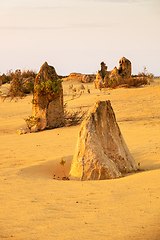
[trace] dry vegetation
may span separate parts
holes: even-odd
[[[2,84],[9,83],[10,85],[9,93],[8,93],[6,97],[11,97],[11,99],[18,98],[18,97],[21,98],[25,96],[27,95],[25,94],[33,93],[34,83],[35,78],[37,74],[36,73],[36,72],[32,70],[22,71],[19,69],[18,69],[14,71],[16,72],[11,71],[11,70],[6,73],[8,74],[2,74],[0,77]]]
[[[65,108],[65,125],[66,127],[75,125],[80,124],[83,120],[87,112],[88,111],[83,111],[82,109],[76,110],[66,110]]]

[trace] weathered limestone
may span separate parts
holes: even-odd
[[[94,74],[89,74],[73,73],[69,73],[71,74],[67,77],[64,77],[63,80],[66,81],[70,81],[74,82],[72,81],[86,83],[92,82],[96,79],[96,75]]]
[[[79,133],[78,140],[73,159],[71,167],[70,175],[70,179],[77,180],[93,180],[112,179],[121,177],[123,173],[127,173],[136,170],[135,162],[129,151],[116,121],[115,115],[111,106],[110,101],[99,101],[95,103],[93,110],[86,116],[86,117],[83,121]]]
[[[96,89],[100,89],[105,87],[104,82],[103,84],[103,80],[100,74],[100,71],[98,70],[95,81],[93,83],[94,88]]]
[[[119,68],[115,67],[112,71],[107,71],[107,67],[105,63],[103,62],[101,62],[101,70],[98,70],[97,77],[96,75],[96,79],[93,84],[93,85],[95,89],[99,89],[108,87],[112,81],[115,81],[117,85],[117,82],[121,83],[123,79],[129,79],[131,76],[131,63],[129,60],[124,57],[122,57],[119,61]]]
[[[120,76],[126,78],[130,78],[131,76],[131,62],[127,59],[124,57],[122,57],[119,61],[119,70],[118,68],[119,74]]]
[[[107,67],[105,63],[103,62],[101,62],[101,71],[100,69],[99,73],[101,76],[103,80],[104,78],[107,73]]]
[[[109,79],[116,79],[118,82],[119,77],[120,78],[119,72],[117,68],[118,67],[114,67],[114,68],[111,72],[110,70]]]
[[[86,83],[90,82],[90,78],[89,75],[83,75],[82,80],[80,80],[84,83]]]
[[[34,86],[33,107],[33,114],[32,114],[34,117],[40,119],[35,127],[38,130],[42,130],[46,128],[54,128],[59,127],[64,125],[64,118],[63,97],[63,91],[61,82],[59,80],[55,70],[51,65],[50,67],[46,61],[41,67],[40,71],[36,77]]]
[[[96,77],[96,78],[93,84],[94,84],[94,88],[97,89],[105,88],[106,86],[106,80],[105,76],[108,76],[107,69],[107,67],[105,63],[103,62],[101,62],[101,70],[98,70]]]

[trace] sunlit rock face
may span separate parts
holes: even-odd
[[[134,160],[130,153],[128,148],[124,140],[120,130],[116,121],[115,115],[111,105],[110,101],[99,101],[95,103],[93,110],[92,110],[86,117],[83,121],[80,128],[77,144],[71,167],[70,175],[70,179],[77,180],[95,180],[112,179],[121,177],[123,173],[127,173],[136,170],[136,165]]]
[[[36,77],[34,86],[33,107],[33,114],[32,114],[34,117],[39,119],[38,124],[37,122],[36,130],[42,130],[46,128],[53,128],[60,127],[64,125],[64,118],[63,97],[63,90],[62,85],[58,78],[58,76],[54,68],[55,67],[49,66],[47,62],[45,62],[41,67],[40,71]]]

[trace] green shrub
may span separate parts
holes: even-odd
[[[60,93],[59,84],[60,83],[63,81],[60,79],[59,79],[55,82],[51,82],[53,81],[49,80],[45,82],[41,82],[39,86],[36,86],[34,90],[35,90],[35,92],[38,96],[45,95],[49,95],[51,97],[56,97],[56,95]]]

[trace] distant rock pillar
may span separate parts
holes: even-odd
[[[105,87],[107,86],[108,78],[107,66],[105,66],[107,65],[103,62],[100,63],[101,67],[101,70],[98,70],[96,77],[96,78],[93,83],[93,87],[96,89],[106,88]]]
[[[101,62],[101,69],[100,73],[103,80],[104,78],[107,73],[107,67],[105,63],[103,62]]]
[[[118,72],[119,70],[119,75],[123,78],[129,78],[131,77],[131,73],[132,69],[131,68],[131,64],[130,60],[126,59],[128,58],[122,57],[119,61],[119,67]]]
[[[33,102],[32,115],[39,120],[37,124],[37,130],[42,130],[46,128],[53,128],[60,127],[64,125],[64,118],[63,97],[63,90],[61,82],[58,77],[54,68],[55,67],[49,66],[47,62],[45,62],[41,67],[41,68],[35,80],[34,87]]]
[[[136,165],[134,159],[131,155],[122,135],[117,123],[110,101],[99,101],[95,103],[93,110],[86,116],[86,117],[83,121],[80,129],[76,148],[71,167],[70,175],[70,179],[77,180],[93,180],[112,179],[121,177],[123,173],[127,173],[136,170]]]
[[[100,74],[100,73],[99,69],[96,76],[96,78],[93,83],[93,87],[96,89],[100,89],[104,87],[103,84],[103,80]]]

